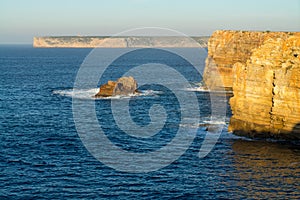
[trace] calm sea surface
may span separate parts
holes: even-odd
[[[197,134],[187,151],[177,160],[168,166],[157,171],[146,173],[133,173],[121,172],[108,167],[92,156],[83,144],[76,130],[72,110],[72,97],[88,97],[95,92],[95,87],[85,91],[78,91],[74,93],[73,88],[75,78],[81,64],[92,49],[36,49],[26,45],[22,46],[0,46],[0,184],[0,199],[41,199],[45,198],[58,199],[78,198],[93,199],[171,199],[175,198],[190,199],[242,199],[246,198],[253,199],[271,198],[280,199],[300,199],[300,150],[299,146],[281,142],[254,140],[238,137],[226,132],[230,115],[228,110],[225,126],[221,136],[211,152],[204,158],[198,158],[199,149],[206,133],[206,128],[201,126],[196,130]],[[137,124],[144,125],[151,121],[148,115],[149,104],[160,100],[167,102],[165,109],[178,104],[176,99],[163,100],[169,97],[165,92],[159,93],[159,88],[145,89],[146,95],[132,97],[132,118]],[[113,126],[105,126],[109,138],[118,146],[128,151],[137,152],[159,149],[172,138],[172,126],[175,122],[170,121],[168,132],[153,140],[138,141],[128,144],[124,135],[118,136],[118,130]],[[195,91],[200,104],[203,125],[210,114],[209,105],[209,92]],[[97,117],[101,121],[105,112],[105,105],[109,105],[111,99],[104,99],[95,101]],[[184,65],[178,65],[183,72],[187,69]],[[146,55],[137,59],[148,59]],[[92,100],[83,98],[83,102]],[[176,117],[178,113],[174,112],[172,116]],[[124,66],[129,63],[124,59]],[[98,108],[104,106],[104,111]]]

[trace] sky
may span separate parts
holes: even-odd
[[[19,43],[32,43],[33,36],[53,36],[76,35],[106,36],[118,34],[120,32],[135,28],[148,27],[159,27],[171,29],[178,31],[190,36],[205,36],[210,35],[216,30],[256,30],[263,31],[267,30],[274,31],[300,31],[300,0],[250,0],[246,1],[240,0],[136,0],[25,0],[0,0],[0,44]]]

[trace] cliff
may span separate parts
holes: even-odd
[[[97,47],[106,48],[123,48],[130,47],[140,48],[159,47],[163,48],[184,47],[207,47],[207,43],[208,37],[194,37],[190,38],[186,37],[169,36],[155,37],[132,36],[124,37],[102,37],[94,36],[96,37],[88,36],[62,36],[58,37],[34,37],[33,42],[33,46],[37,48],[93,48]]]
[[[233,87],[233,96],[230,100],[230,104],[233,114],[230,120],[229,131],[233,131],[235,134],[253,137],[296,139],[300,140],[300,33],[255,33],[245,32],[245,41],[242,36],[243,32],[235,33],[231,31],[224,35],[225,36],[221,50],[216,49],[221,42],[220,32],[214,36],[218,36],[217,41],[211,39],[209,43],[209,48],[216,47],[211,51],[216,52],[217,55],[210,54],[212,58],[217,57],[217,66],[228,70],[221,75],[231,77],[224,77],[225,83]],[[223,56],[224,48],[235,50],[230,50]],[[249,36],[254,36],[252,43]],[[250,51],[250,46],[254,47],[258,46]],[[229,41],[229,45],[226,45],[226,41]],[[230,48],[231,44],[236,45]],[[237,39],[241,41],[233,41]]]
[[[252,54],[252,50],[260,46],[267,40],[271,38],[279,38],[286,39],[292,33],[282,32],[262,32],[240,31],[215,31],[212,35],[208,41],[208,55],[206,61],[206,65],[203,77],[205,84],[211,88],[224,87],[229,90],[233,89],[232,88],[233,79],[232,68],[235,63],[238,62],[245,64]],[[217,71],[221,76],[221,81],[216,80],[216,75]]]

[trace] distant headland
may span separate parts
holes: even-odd
[[[117,36],[112,37],[106,36],[51,36],[47,37],[33,37],[33,47],[38,48],[93,48],[97,47],[108,48],[140,48],[151,47],[172,48],[181,47],[185,48],[198,47],[206,48],[209,36],[195,37],[173,36]]]

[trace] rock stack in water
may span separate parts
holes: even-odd
[[[229,131],[233,131],[235,134],[253,137],[265,137],[291,139],[300,139],[300,33],[279,33],[277,37],[273,36],[265,39],[260,47],[253,50],[249,59],[245,62],[238,62],[233,65],[232,72],[232,83],[234,96],[229,100],[233,115],[230,121]]]
[[[119,95],[128,95],[133,94],[137,92],[137,84],[136,80],[132,77],[131,76],[129,77],[122,77],[120,78],[116,81],[108,81],[107,83],[100,86],[100,90],[95,96],[96,98],[103,97],[107,97]]]

